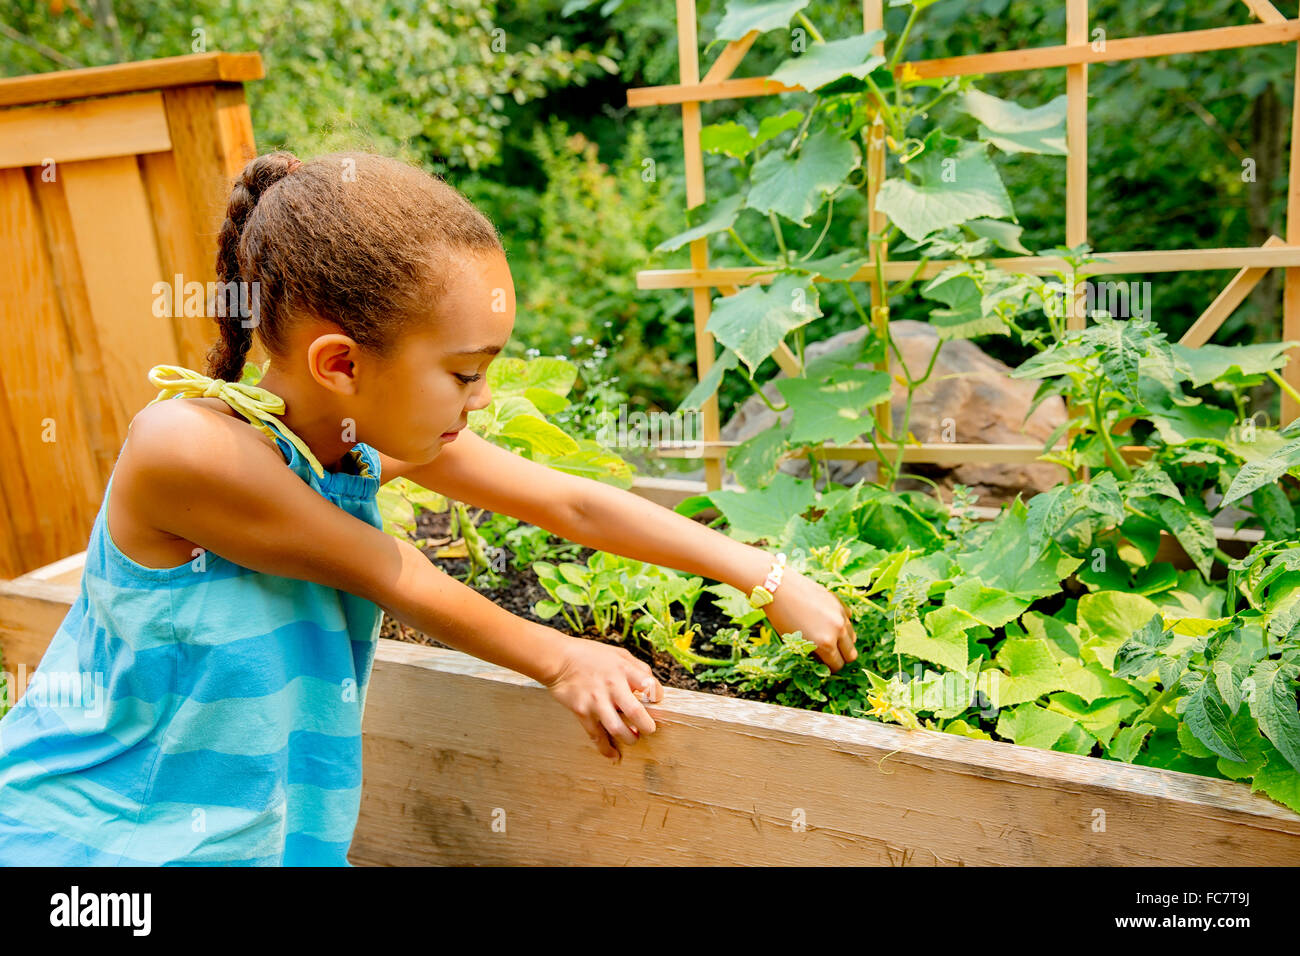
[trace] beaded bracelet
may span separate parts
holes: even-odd
[[[749,603],[756,608],[760,608],[772,602],[776,591],[782,580],[788,556],[784,553],[778,553],[763,583],[754,587],[749,597]]]

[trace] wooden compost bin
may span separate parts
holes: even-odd
[[[155,283],[214,282],[217,239],[231,182],[256,152],[242,82],[264,76],[258,53],[208,53],[96,68],[61,71],[0,80],[0,281],[0,417],[0,502],[0,578],[13,578],[84,548],[131,417],[156,394],[146,375],[155,364],[198,366],[218,334],[214,320],[204,315],[155,315]]]
[[[364,783],[359,820],[349,857],[356,865],[674,865],[1300,865],[1300,815],[1235,782],[999,742],[990,742],[668,687],[662,704],[649,706],[658,732],[627,749],[619,766],[599,755],[575,718],[537,682],[460,652],[380,638],[364,715]],[[8,669],[23,685],[79,591],[84,552],[0,585],[0,646]],[[632,490],[667,506],[704,485],[642,478]]]

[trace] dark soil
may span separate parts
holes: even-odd
[[[774,691],[741,692],[723,681],[701,682],[669,654],[655,650],[640,636],[630,635],[625,643],[619,633],[599,634],[589,622],[586,631],[578,636],[624,647],[634,656],[650,665],[655,676],[663,686],[768,702],[774,699]],[[550,597],[530,568],[518,572],[507,562],[503,583],[494,588],[470,585],[495,603],[521,618],[546,625],[567,634],[574,634],[563,614],[546,621],[533,613],[535,602]],[[438,542],[421,549],[444,572],[462,581],[468,569],[468,558],[435,558],[434,553],[452,541],[448,533],[450,514],[421,511],[417,517],[417,536]],[[720,627],[730,626],[730,619],[713,603],[713,595],[705,591],[697,600],[691,621],[699,625],[700,633],[692,647],[696,653],[721,659],[730,658],[731,648],[727,645],[713,645],[710,640]],[[441,648],[456,649],[385,615],[380,637]],[[585,563],[594,550],[584,547],[573,561]],[[484,512],[476,521],[476,526],[489,519],[492,513]],[[681,607],[673,605],[675,613],[681,615]],[[706,578],[704,585],[715,583]]]

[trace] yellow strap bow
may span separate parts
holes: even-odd
[[[158,396],[148,404],[174,397],[211,397],[220,398],[249,420],[252,425],[272,438],[277,437],[265,421],[274,419],[289,440],[294,444],[319,477],[324,478],[325,471],[308,447],[291,431],[275,418],[285,410],[284,400],[264,388],[240,382],[228,382],[206,376],[187,368],[170,365],[157,365],[148,372],[149,381],[160,389]]]

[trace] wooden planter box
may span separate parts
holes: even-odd
[[[1300,816],[1239,783],[999,742],[989,742],[669,687],[661,704],[649,706],[658,731],[628,749],[617,766],[599,754],[573,715],[532,679],[460,652],[380,639],[364,719],[363,801],[350,858],[356,865],[497,864],[1263,865],[1300,865]],[[32,670],[79,591],[83,553],[0,585],[0,642],[9,672]],[[646,480],[633,490],[668,506],[696,489],[692,483]]]
[[[575,718],[533,680],[458,652],[381,639],[367,700],[363,802],[350,857],[355,864],[472,864],[1113,865],[1295,865],[1300,862],[1300,816],[1238,783],[998,742],[990,742],[667,687],[663,703],[649,707],[658,731],[627,749],[619,766],[599,755]]]

